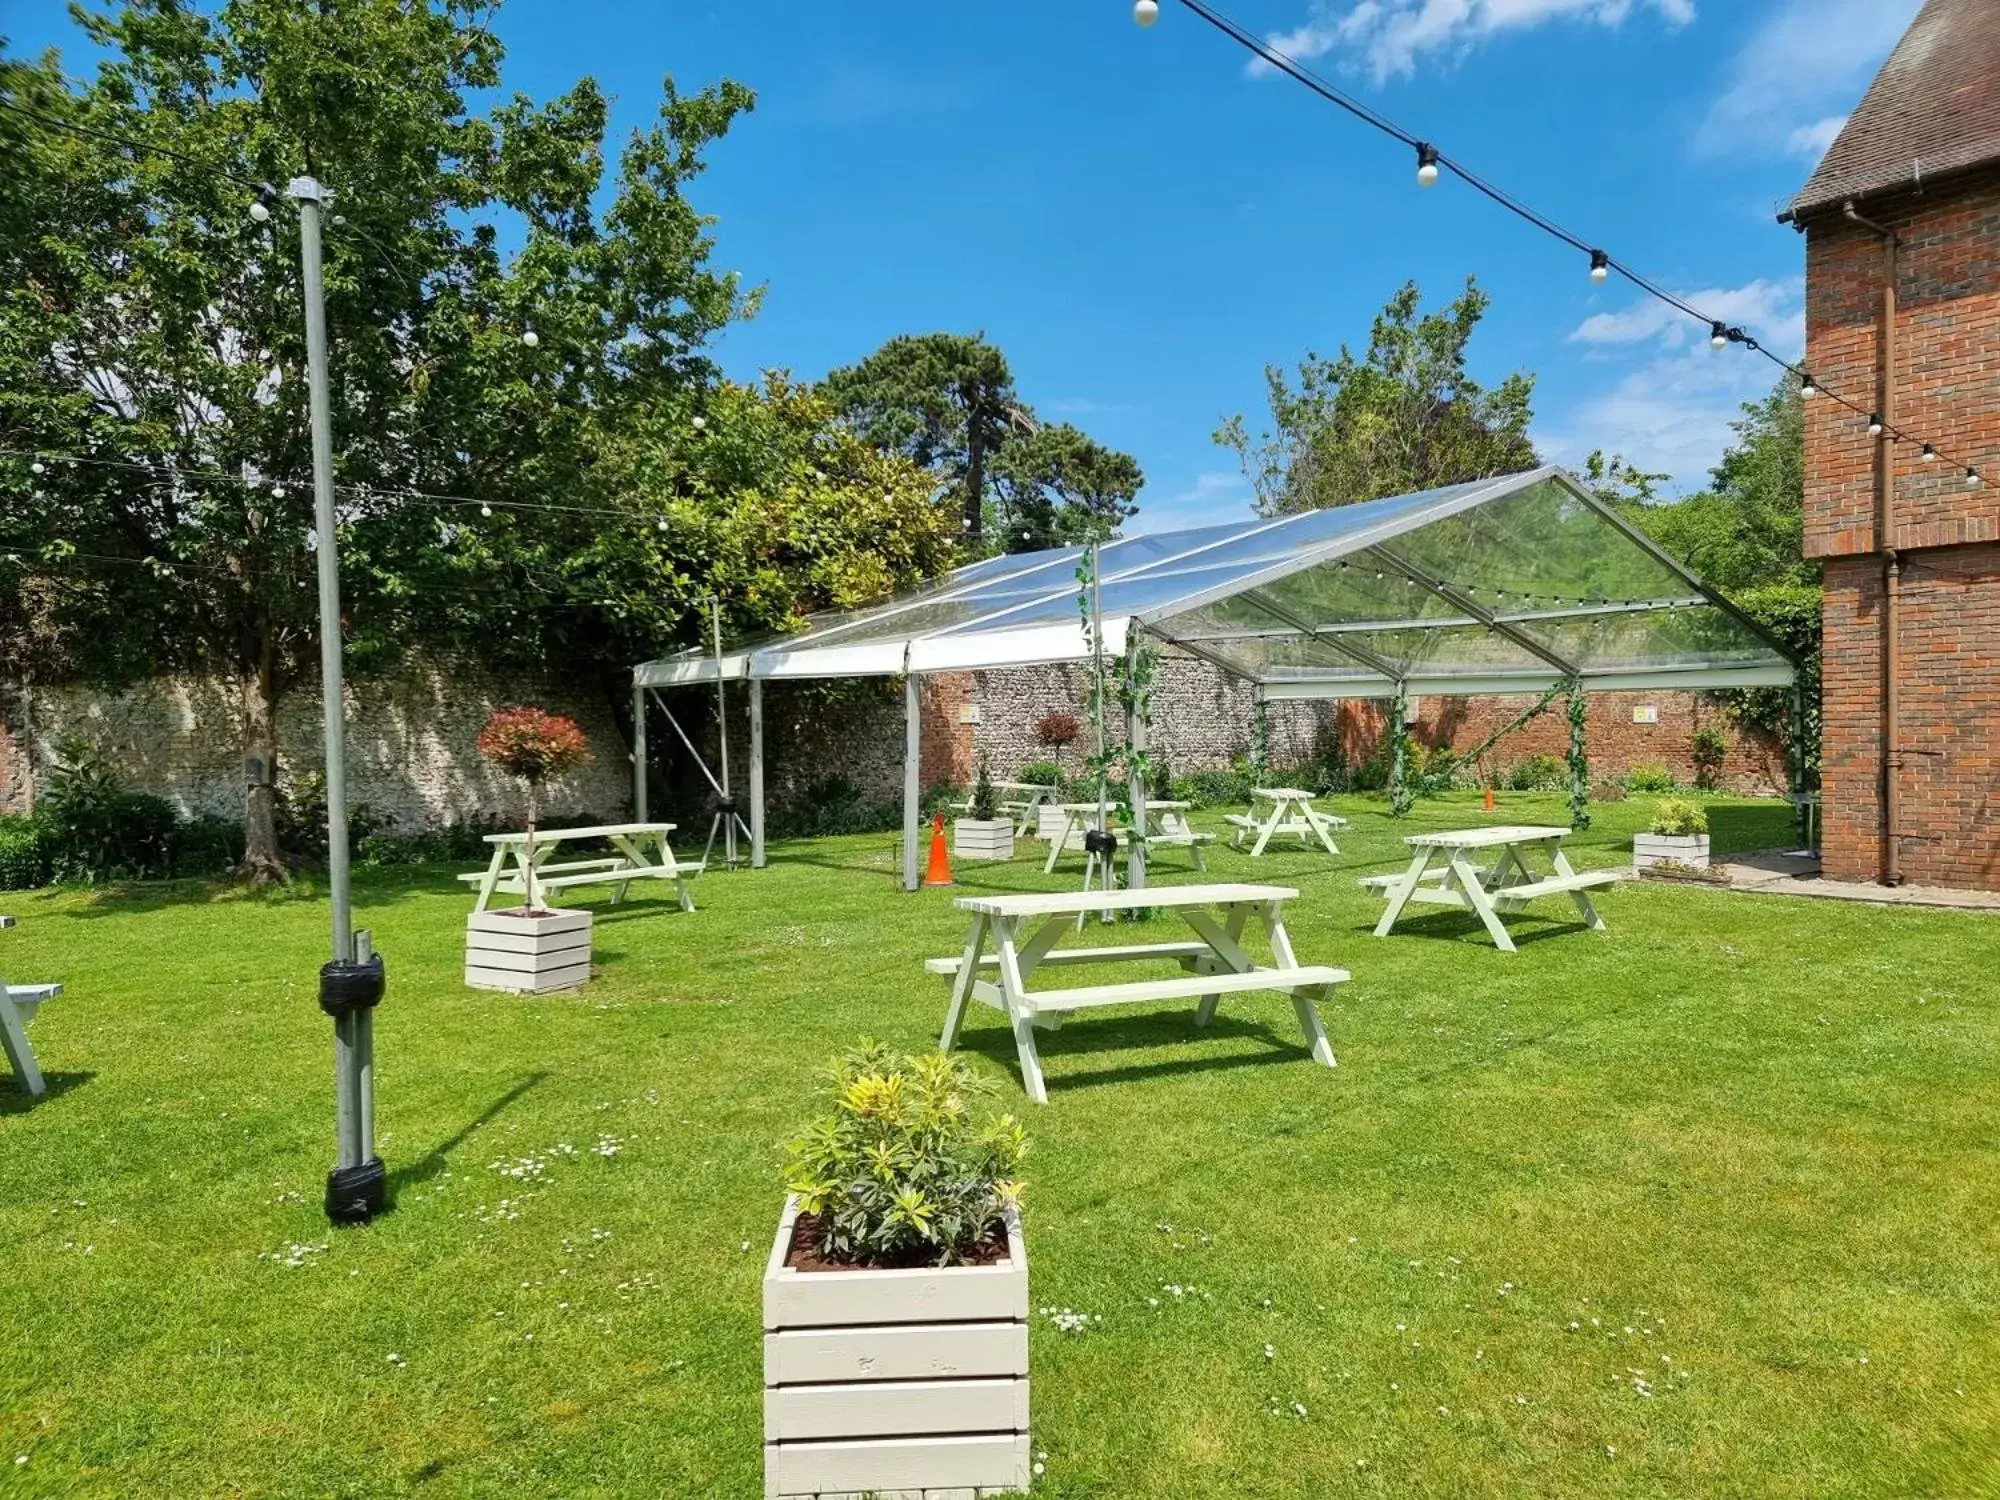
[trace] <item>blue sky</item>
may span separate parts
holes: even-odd
[[[1570,462],[1601,446],[1698,487],[1721,452],[1736,405],[1769,389],[1771,366],[1737,349],[1713,354],[1702,335],[1617,283],[1594,287],[1581,257],[1506,216],[1451,179],[1419,191],[1412,156],[1281,76],[1270,76],[1173,0],[1150,31],[1134,27],[1129,0],[719,4],[512,0],[498,12],[509,86],[543,98],[590,72],[614,95],[620,131],[650,116],[665,72],[689,89],[727,75],[756,88],[760,104],[713,153],[693,200],[717,218],[718,261],[769,287],[761,315],[726,335],[720,353],[733,374],[779,365],[813,378],[903,331],[980,329],[1004,348],[1029,402],[1139,456],[1148,476],[1137,530],[1245,515],[1249,488],[1210,434],[1224,414],[1262,415],[1264,364],[1365,342],[1371,316],[1405,278],[1439,302],[1476,274],[1494,304],[1472,347],[1475,372],[1490,382],[1519,367],[1539,375],[1534,435],[1546,458]],[[1802,241],[1775,220],[1916,10],[1919,0],[1227,0],[1219,6],[1399,122],[1669,287],[1795,356],[1801,344]],[[5,25],[16,51],[74,41],[54,0],[9,0]]]

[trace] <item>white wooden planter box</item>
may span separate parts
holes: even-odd
[[[517,909],[478,912],[468,916],[465,979],[467,986],[527,994],[539,994],[579,987],[590,978],[592,915],[588,910],[557,910],[531,917]]]
[[[953,824],[953,858],[976,860],[1011,860],[1013,856],[1014,826],[1010,819],[983,820],[959,817]]]
[[[1028,1489],[1030,1479],[1026,1253],[1017,1218],[1008,1219],[1009,1258],[993,1265],[900,1270],[800,1271],[787,1266],[798,1202],[788,1198],[764,1276],[766,1497],[843,1497],[867,1494],[962,1497]]]
[[[1044,842],[1052,841],[1063,836],[1068,816],[1061,807],[1044,803],[1037,810],[1036,838]],[[1081,847],[1080,837],[1071,841],[1074,846]]]
[[[1636,868],[1643,870],[1665,861],[1700,869],[1709,867],[1710,837],[1706,834],[1681,836],[1640,833],[1634,839],[1634,863]]]

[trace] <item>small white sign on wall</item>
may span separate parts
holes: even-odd
[[[974,704],[961,705],[957,711],[957,722],[962,725],[973,725],[981,723],[981,706]]]
[[[1659,723],[1659,711],[1657,705],[1647,704],[1634,706],[1632,713],[1632,723],[1643,725],[1655,725]]]

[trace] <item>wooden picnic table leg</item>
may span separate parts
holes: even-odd
[[[1011,917],[996,918],[999,978],[1015,1040],[1025,1091],[1032,1102],[1045,1105],[1047,1097],[1034,1034],[1032,1002],[1027,997],[1017,947],[1019,920]]]
[[[1493,893],[1488,890],[1482,875],[1463,850],[1453,850],[1451,857],[1451,868],[1468,903],[1481,920],[1498,948],[1502,951],[1511,953],[1517,950],[1494,904]]]
[[[1587,927],[1594,930],[1605,930],[1606,924],[1597,912],[1586,891],[1578,889],[1568,892]],[[1559,839],[1548,839],[1544,845],[1556,874],[1567,878],[1577,873],[1571,865],[1561,847]]]
[[[4,978],[0,978],[0,1040],[16,1074],[30,1096],[41,1096],[46,1090],[46,1085],[25,1032],[25,1027],[7,993]]]
[[[1224,920],[1219,924],[1207,912],[1194,908],[1181,909],[1182,917],[1210,947],[1213,952],[1205,961],[1226,972],[1247,972],[1256,965],[1240,947],[1240,938],[1251,909],[1243,904],[1226,907]],[[1220,999],[1219,993],[1199,997],[1194,1022],[1199,1027],[1205,1027],[1211,1023]]]
[[[955,1044],[979,969],[988,919],[983,913],[975,913],[971,921],[959,969],[955,978],[952,994],[939,1046],[940,1052],[949,1052]]]
[[[1300,810],[1313,834],[1317,836],[1329,854],[1337,856],[1340,852],[1331,834],[1330,828],[1319,813],[1308,803],[1300,804]]]
[[[655,862],[631,835],[616,835],[610,841],[614,850],[625,859],[627,868],[642,868]],[[629,880],[620,880],[615,878],[621,872],[617,867],[607,873],[613,885],[612,907],[621,904],[626,896]]]
[[[1260,826],[1258,836],[1250,852],[1252,857],[1261,857],[1283,819],[1285,805],[1282,801],[1273,800],[1271,814]]]
[[[1052,841],[1050,849],[1044,868],[1044,874],[1053,874],[1061,854],[1066,846],[1071,829],[1075,821],[1075,814],[1065,808],[1062,826],[1056,839]]]
[[[1387,905],[1374,930],[1374,936],[1385,937],[1390,933],[1418,886],[1429,865],[1434,851],[1430,845],[1418,846],[1411,863],[1401,877],[1387,891]]]
[[[498,842],[494,847],[488,868],[480,884],[475,906],[475,914],[482,913],[486,910],[500,878],[510,845]]]
[[[1309,1049],[1314,1060],[1330,1068],[1337,1067],[1336,1058],[1314,1003],[1314,996],[1306,990],[1293,990],[1291,997]],[[1281,903],[1273,902],[1261,908],[1275,962],[1281,968],[1294,969],[1300,967],[1283,923]],[[1323,987],[1321,998],[1331,1000],[1333,986]]]

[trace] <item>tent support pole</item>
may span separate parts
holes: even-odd
[[[1145,777],[1139,769],[1147,754],[1146,711],[1139,695],[1137,654],[1141,638],[1137,630],[1131,630],[1126,655],[1126,706],[1127,742],[1132,753],[1128,765],[1128,795],[1131,807],[1131,838],[1128,845],[1127,882],[1129,890],[1143,889],[1146,884],[1146,851],[1144,836],[1147,825],[1146,801],[1147,791]],[[1135,912],[1131,914],[1134,918],[1144,914]]]
[[[635,684],[633,696],[633,802],[635,821],[643,823],[648,821],[648,800],[647,777],[648,766],[647,711],[644,688]]]
[[[906,731],[904,781],[903,889],[913,892],[919,888],[918,846],[920,814],[920,764],[921,742],[920,709],[920,677],[906,670],[905,683]]]
[[[751,862],[753,870],[766,866],[764,727],[761,679],[751,678],[748,685],[750,739],[749,787],[752,853]]]

